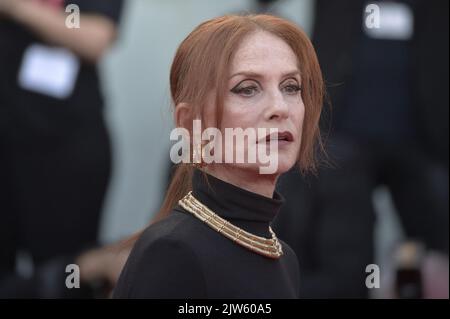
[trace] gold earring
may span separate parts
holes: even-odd
[[[203,160],[204,153],[204,149],[202,144],[200,147],[200,150],[201,148],[200,155],[196,148],[193,149],[193,161],[192,165],[196,168],[201,168],[207,165]]]

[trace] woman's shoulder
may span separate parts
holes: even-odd
[[[193,229],[191,217],[179,211],[174,210],[164,219],[146,228],[134,246],[122,273],[115,291],[115,296],[121,298],[133,297],[138,298],[175,298],[179,295],[185,296],[203,297],[204,289],[202,268],[197,255],[188,241],[184,240],[183,234]]]
[[[283,257],[288,269],[288,273],[290,274],[292,282],[296,283],[297,287],[299,287],[300,276],[300,272],[298,259],[296,254],[294,251],[288,244],[281,240],[279,240],[283,250],[284,255]],[[299,294],[299,292],[297,289],[297,294]]]
[[[285,242],[279,239],[281,246],[282,246],[283,254],[285,258],[293,268],[298,268],[298,259],[296,254],[292,248]]]
[[[181,208],[177,206],[171,211],[167,217],[154,224],[147,227],[143,232],[136,245],[146,247],[153,245],[155,242],[176,245],[177,243],[182,244],[188,244],[193,235],[198,235],[199,230],[203,229],[202,223],[193,216],[187,213]]]
[[[144,230],[139,238],[134,245],[131,257],[138,257],[143,255],[154,254],[155,250],[159,251],[164,250],[169,254],[173,252],[180,253],[180,251],[190,251],[192,246],[190,238],[195,234],[198,234],[198,227],[197,220],[177,207],[171,211],[167,217],[149,226]]]
[[[296,253],[294,251],[287,243],[282,240],[278,238],[279,241],[282,247],[283,251],[285,255],[289,256],[289,258],[293,258],[297,259]]]

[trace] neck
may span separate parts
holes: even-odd
[[[279,175],[277,174],[272,175],[266,174],[259,174],[258,170],[252,170],[244,168],[234,167],[222,165],[221,166],[211,165],[204,168],[204,171],[213,176],[233,185],[251,192],[267,197],[272,198],[275,190],[275,186]]]

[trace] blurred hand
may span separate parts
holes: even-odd
[[[82,28],[76,29],[67,28],[65,23],[67,16],[64,10],[59,7],[62,0],[33,0],[0,0],[0,19],[5,18],[13,20],[35,34],[42,42],[55,46],[65,47],[73,52],[79,57],[91,63],[97,63],[103,56],[106,51],[114,41],[116,37],[116,24],[111,19],[104,15],[87,13],[81,16],[81,22]]]
[[[20,5],[25,1],[28,1],[26,0],[0,0],[0,15],[3,15],[9,17],[13,16],[13,13],[17,8]]]
[[[77,258],[76,262],[80,268],[80,272],[81,280],[87,282],[91,282],[99,280],[105,280],[109,283],[111,287],[115,286],[124,265],[130,253],[130,249],[125,249],[112,246],[108,246],[91,250],[84,253]]]

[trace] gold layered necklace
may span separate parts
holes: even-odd
[[[232,224],[215,213],[203,204],[192,195],[192,192],[190,192],[179,201],[180,206],[189,212],[215,230],[226,237],[232,240],[238,244],[254,252],[270,258],[279,259],[283,254],[282,247],[278,239],[270,226],[269,228],[272,238],[267,238],[254,235]]]

